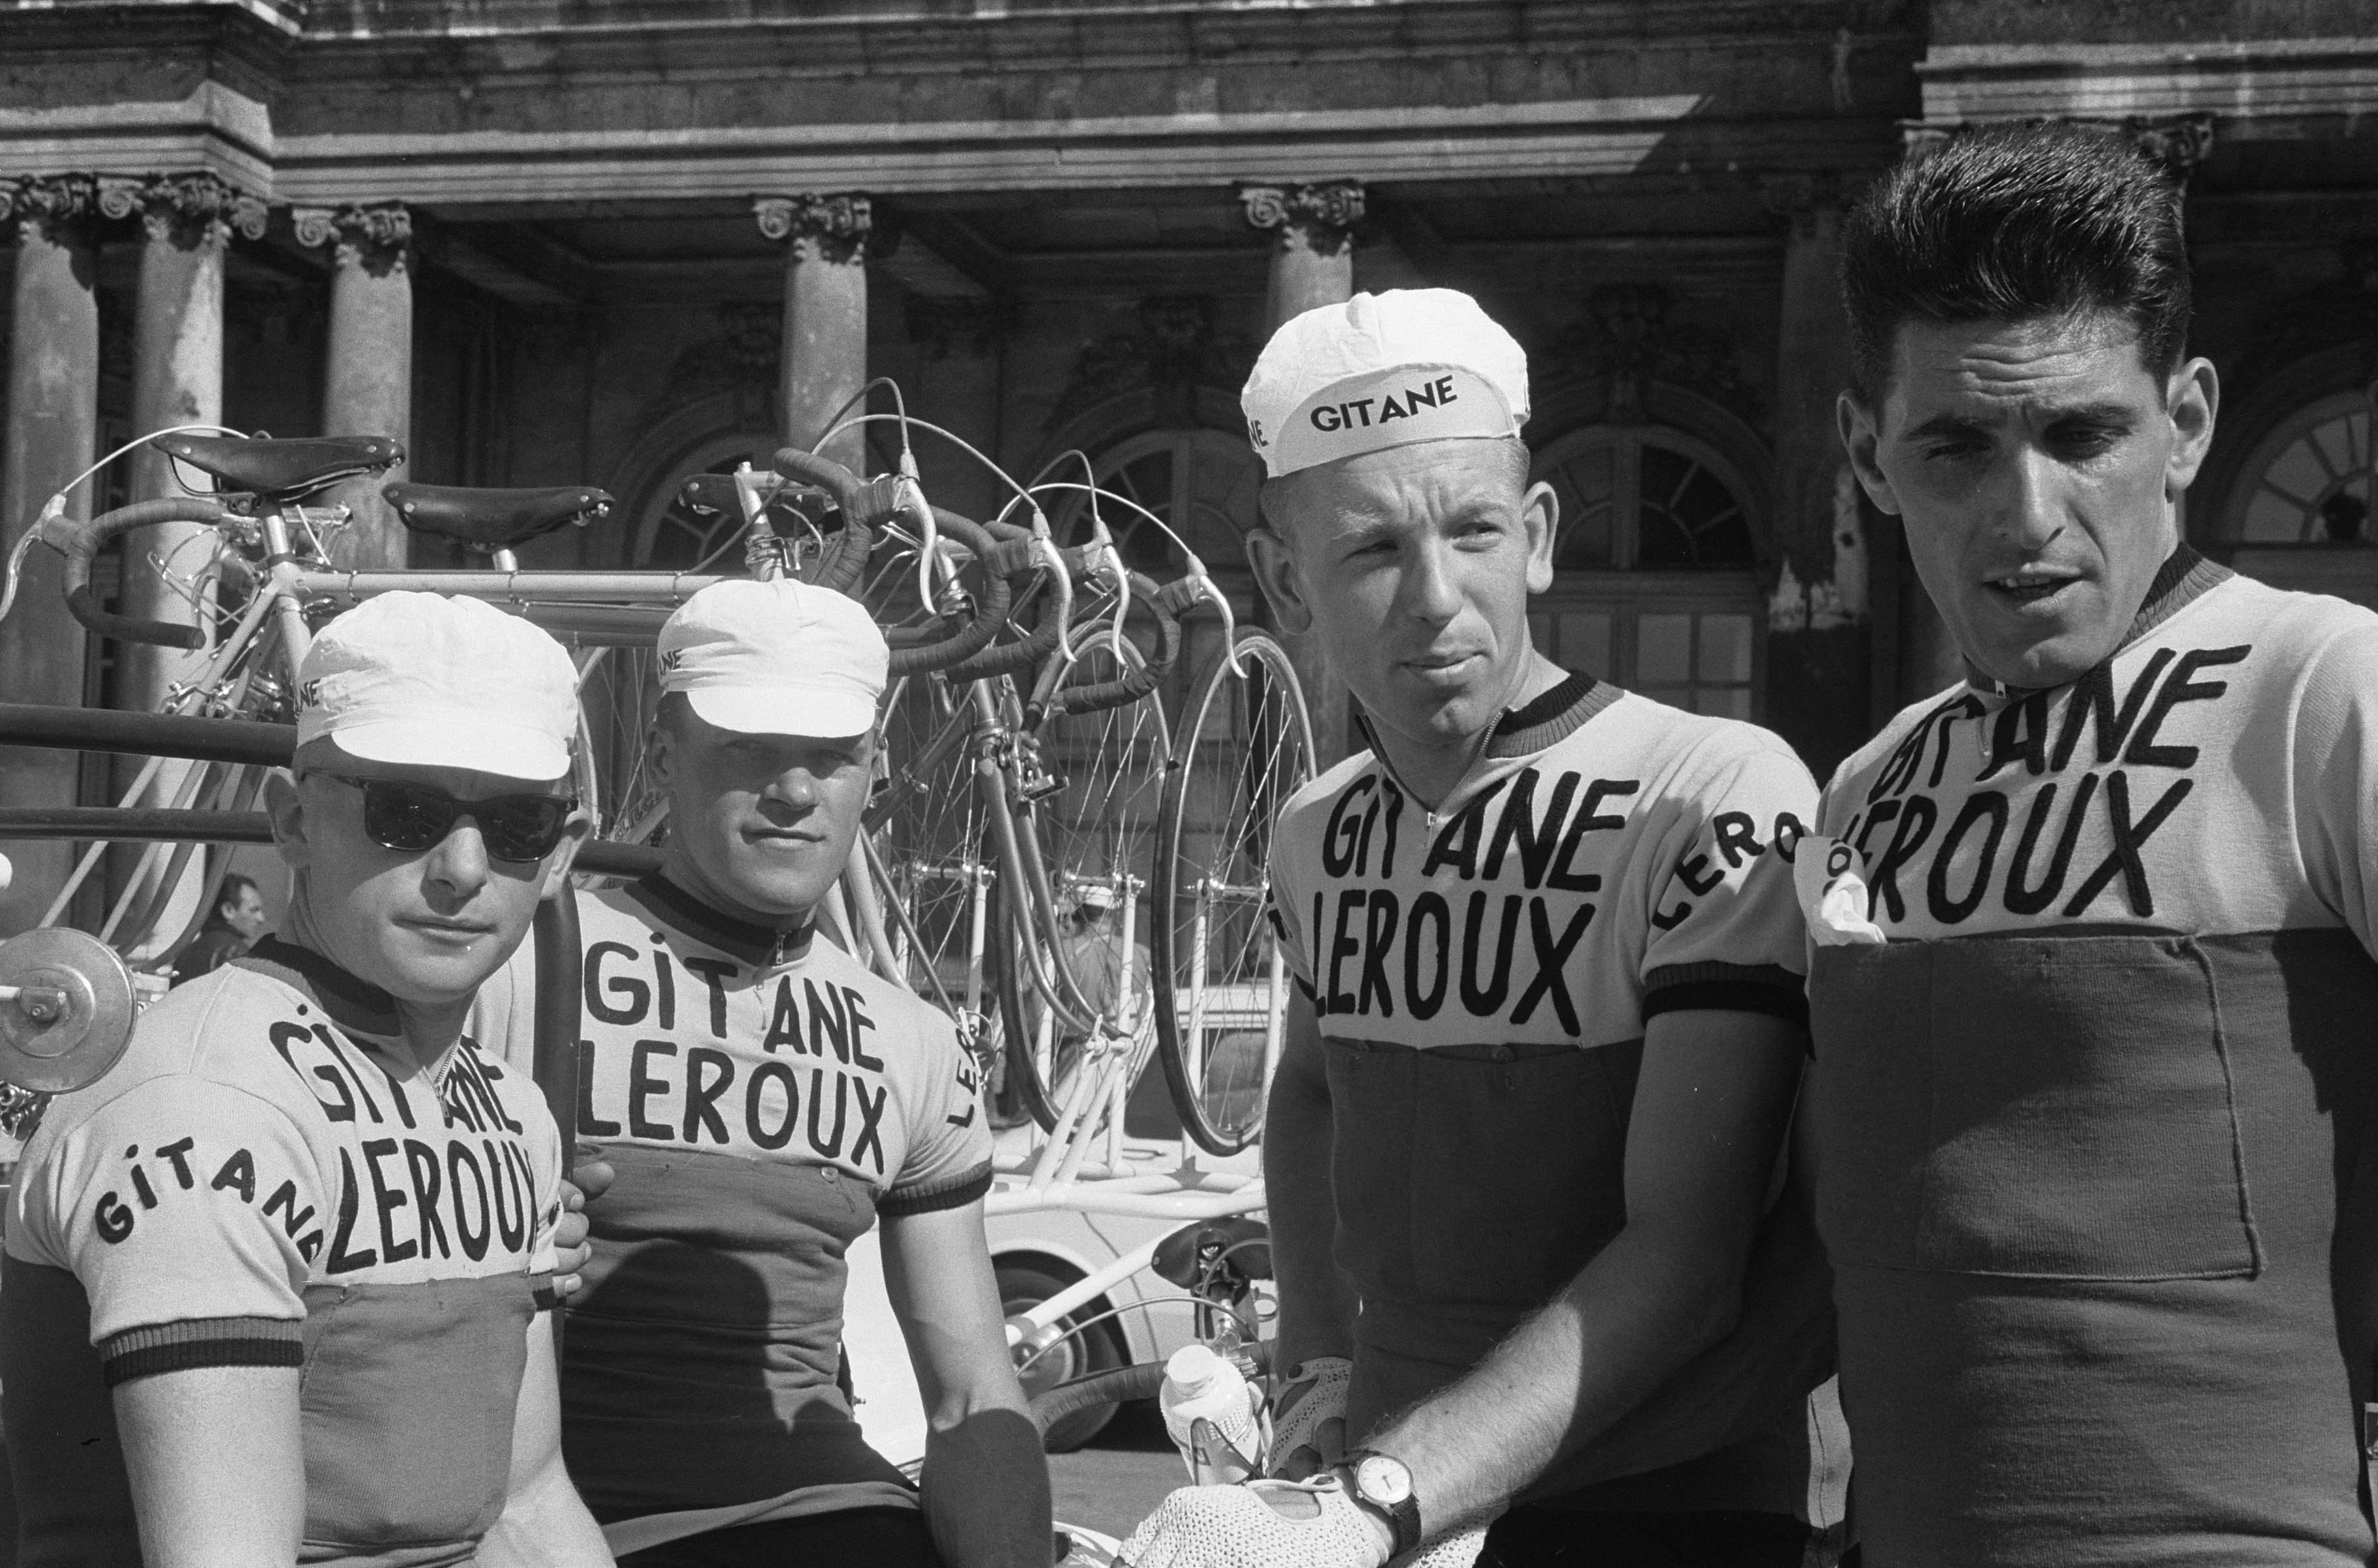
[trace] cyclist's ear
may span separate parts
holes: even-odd
[[[264,805],[276,849],[282,860],[294,869],[301,869],[310,862],[310,848],[305,835],[304,812],[300,791],[293,774],[285,769],[272,769],[265,778]]]
[[[1269,602],[1279,628],[1291,634],[1301,634],[1310,628],[1313,617],[1300,569],[1290,544],[1270,527],[1259,525],[1246,533],[1244,545],[1247,557],[1266,599]]]
[[[591,833],[592,818],[582,808],[572,811],[565,826],[561,842],[548,856],[538,896],[540,900],[551,897],[562,888],[571,869],[576,855]]]

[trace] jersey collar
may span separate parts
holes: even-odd
[[[399,1038],[403,1031],[396,999],[383,989],[353,975],[321,953],[270,934],[259,939],[244,955],[231,961],[231,966],[255,971],[294,989],[322,1010],[341,1030],[352,1035]]]
[[[756,968],[776,968],[806,957],[815,927],[810,921],[784,929],[747,921],[715,910],[655,872],[623,888],[627,896],[657,921],[683,932]]]
[[[2125,636],[2108,663],[2196,598],[2235,574],[2229,569],[2203,556],[2183,540],[2160,568]],[[1988,696],[2019,700],[2038,689],[2000,683],[1967,660],[1963,662],[1968,688]]]

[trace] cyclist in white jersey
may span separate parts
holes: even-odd
[[[611,1561],[561,1461],[551,1313],[562,1201],[558,1133],[535,1086],[463,1032],[474,994],[522,940],[538,898],[558,885],[587,820],[568,797],[569,747],[577,718],[571,663],[546,633],[481,604],[398,592],[369,601],[322,629],[299,669],[298,745],[291,773],[271,778],[267,806],[294,886],[282,934],[167,996],[140,1018],[126,1056],[103,1080],[50,1104],[19,1167],[6,1231],[0,1368],[23,1562],[31,1566],[327,1562],[374,1568]]]
[[[1268,477],[1251,555],[1283,626],[1314,636],[1361,704],[1372,747],[1327,772],[1284,807],[1273,847],[1274,916],[1298,984],[1265,1137],[1283,1362],[1294,1364],[1275,1454],[1288,1473],[1326,1472],[1315,1501],[1176,1492],[1127,1547],[1139,1568],[1214,1568],[1277,1560],[1363,1568],[1464,1534],[1521,1500],[1487,1535],[1481,1562],[1797,1564],[1807,1537],[1801,1395],[1827,1371],[1821,1264],[1796,1204],[1770,1205],[1803,1054],[1802,931],[1787,863],[1816,802],[1809,775],[1781,740],[1747,724],[1685,713],[1550,664],[1529,644],[1527,595],[1550,586],[1555,513],[1551,489],[1527,484],[1525,355],[1466,295],[1425,291],[1358,296],[1283,325],[1255,368],[1243,401]],[[1740,1418],[1693,1428],[1657,1414],[1663,1397],[1700,1404],[1713,1394]]]

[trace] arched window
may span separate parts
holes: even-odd
[[[2371,525],[2373,467],[2372,393],[2359,390],[2334,393],[2310,402],[2278,424],[2257,444],[2242,470],[2235,509],[2235,542],[2243,545],[2378,545]]]
[[[1693,435],[1664,425],[1595,425],[1575,430],[1546,444],[1536,457],[1534,476],[1551,485],[1559,502],[1555,586],[1531,604],[1531,628],[1539,649],[1556,661],[1687,710],[1747,719],[1759,712],[1757,531],[1751,487],[1727,455]]]
[[[1243,537],[1257,521],[1256,494],[1262,476],[1261,463],[1243,437],[1207,428],[1155,430],[1123,440],[1093,459],[1099,486],[1130,498],[1180,534],[1217,577],[1245,572]],[[1163,582],[1181,575],[1186,566],[1178,547],[1143,517],[1127,508],[1102,505],[1099,511],[1128,565]],[[1087,542],[1090,533],[1088,499],[1078,492],[1058,492],[1063,500],[1048,508],[1058,538],[1068,545]],[[1050,482],[1080,483],[1080,469],[1061,468],[1048,474]]]

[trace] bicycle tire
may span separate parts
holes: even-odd
[[[1046,1131],[1063,1104],[1064,1068],[1081,1037],[1075,1029],[1052,1030],[1049,1010],[1030,976],[1036,967],[1063,993],[1087,1000],[1108,1028],[1123,1027],[1118,976],[1096,976],[1069,958],[1062,925],[1085,887],[1103,885],[1134,905],[1132,922],[1112,936],[1120,943],[1128,930],[1134,951],[1144,944],[1160,794],[1171,747],[1169,725],[1154,695],[1083,711],[1065,705],[1064,694],[1077,688],[1109,690],[1141,677],[1148,662],[1137,644],[1126,639],[1118,655],[1109,622],[1075,626],[1072,640],[1076,655],[1064,686],[1018,750],[1028,774],[1022,782],[1030,798],[1011,805],[1019,850],[1047,880],[1050,900],[1044,920],[1035,888],[1021,885],[1002,906],[1002,999],[1011,1042],[1009,1074],[1022,1073],[1020,1099]],[[1152,1008],[1153,952],[1130,987],[1135,1035],[1142,1032]],[[1154,1052],[1152,1036],[1129,1076],[1133,1087]],[[1007,880],[1032,875],[1031,867],[1018,866]]]
[[[1233,676],[1227,653],[1204,676],[1174,748],[1160,812],[1154,880],[1155,1019],[1166,1082],[1184,1130],[1199,1146],[1220,1157],[1240,1152],[1260,1135],[1288,985],[1267,914],[1272,829],[1280,805],[1315,775],[1315,752],[1308,712],[1291,661],[1276,640],[1260,631],[1241,630],[1234,647],[1248,674]],[[1257,1043],[1256,1073],[1244,1071]],[[1217,1001],[1229,1003],[1217,1023]]]

